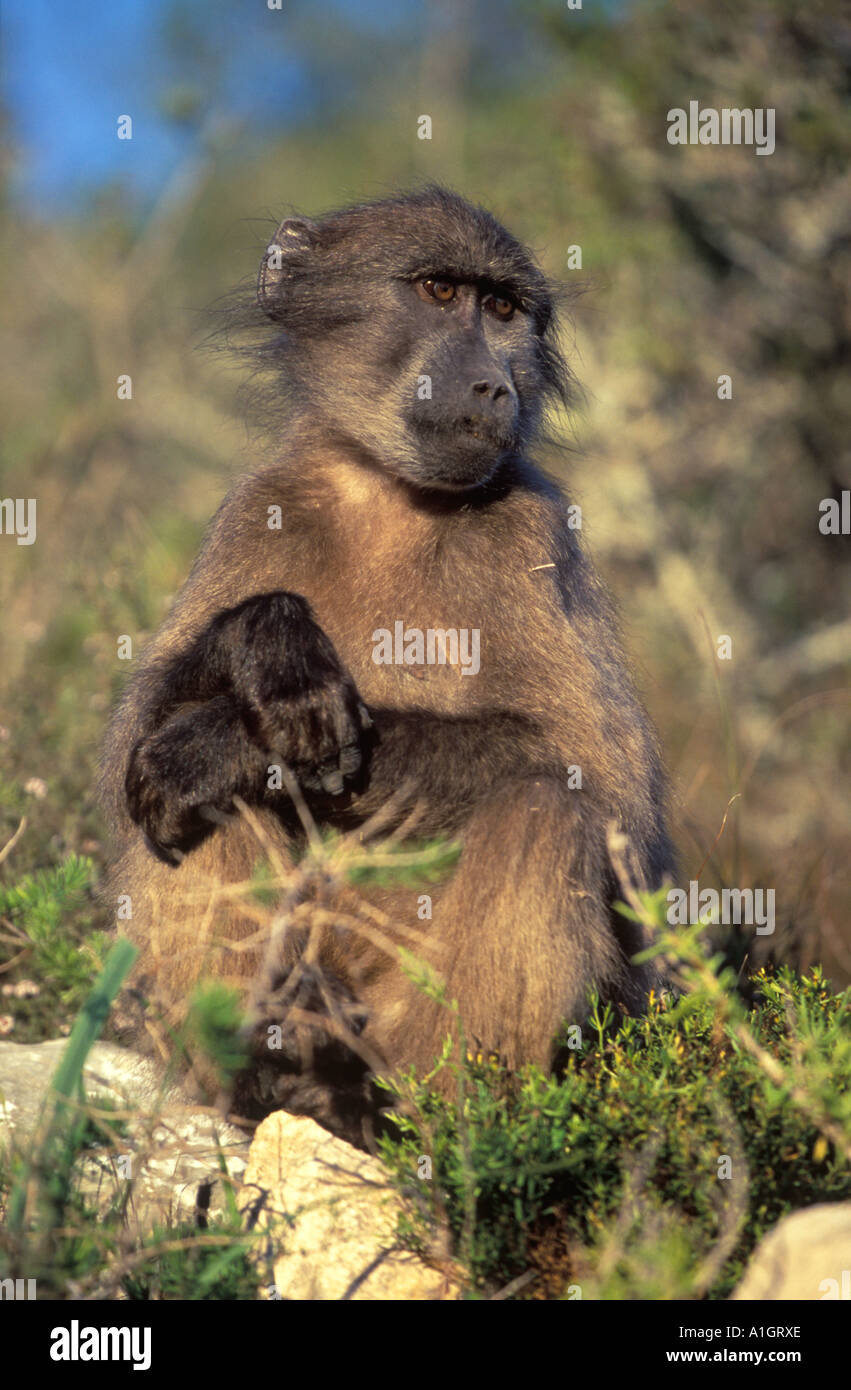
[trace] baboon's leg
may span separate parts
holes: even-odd
[[[139,839],[129,846],[112,871],[106,895],[116,907],[119,927],[140,947],[141,955],[130,984],[149,1001],[143,1026],[150,1039],[157,1032],[164,1043],[169,1028],[178,1028],[184,1021],[191,993],[200,978],[217,978],[244,988],[254,979],[264,947],[263,911],[251,895],[234,892],[236,886],[249,880],[258,861],[268,862],[266,850],[250,824],[236,816],[186,856],[177,868],[158,860]],[[275,816],[259,811],[254,813],[265,835],[287,865],[290,861],[286,838]],[[126,917],[127,903],[119,904],[119,895],[129,895],[130,918]]]
[[[504,786],[475,812],[464,837],[464,849],[454,877],[435,906],[434,920],[424,928],[424,938],[435,938],[436,951],[428,957],[446,981],[448,999],[458,1001],[467,1049],[497,1052],[510,1068],[530,1060],[546,1066],[551,1060],[553,1039],[563,1021],[579,1022],[587,1015],[586,994],[591,983],[616,996],[628,971],[612,931],[606,899],[607,866],[602,816],[582,798],[551,779],[519,780]],[[451,1027],[452,1014],[419,993],[394,969],[363,994],[371,1016],[366,1034],[396,1066],[414,1062],[421,1072],[429,1069]]]

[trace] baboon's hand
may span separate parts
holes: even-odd
[[[215,828],[231,809],[234,794],[243,794],[262,776],[264,760],[247,738],[233,700],[223,696],[176,713],[156,731],[138,741],[130,756],[125,782],[128,809],[133,820],[143,829],[152,851],[174,865]]]
[[[339,796],[364,763],[371,720],[329,638],[316,623],[306,600],[297,595],[279,592],[254,597],[218,614],[184,651],[162,669],[156,705],[148,728],[131,753],[125,784],[130,817],[143,828],[153,849],[173,862],[206,836],[232,807],[235,794],[254,805],[269,802],[269,766],[285,763],[307,791]]]
[[[302,786],[311,791],[342,794],[345,780],[360,772],[364,759],[372,721],[331,641],[315,621],[307,602],[300,596],[283,592],[255,597],[216,618],[208,630],[209,640],[217,645],[217,661],[227,668],[234,693],[244,708],[244,718],[250,735],[265,751],[290,767]]]

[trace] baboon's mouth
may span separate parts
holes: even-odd
[[[514,431],[484,420],[464,416],[458,423],[456,427],[457,432],[467,437],[496,448],[501,449],[512,447],[515,442]]]
[[[469,434],[476,438],[486,437],[488,433],[480,423],[469,417],[463,417],[460,423],[460,427],[464,432]]]
[[[422,437],[440,443],[442,447],[452,440],[459,444],[467,439],[500,451],[517,447],[518,441],[517,421],[512,419],[498,421],[478,416],[464,415],[453,418],[431,419],[414,418],[411,422],[416,432]]]

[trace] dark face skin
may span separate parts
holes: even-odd
[[[341,393],[327,391],[317,381],[326,409],[331,406],[337,427],[348,433],[352,397],[370,401],[371,410],[359,413],[355,439],[376,454],[382,465],[420,488],[462,491],[486,483],[503,460],[520,448],[535,422],[534,403],[525,397],[524,386],[536,379],[532,323],[506,288],[485,283],[461,283],[437,275],[414,281],[397,281],[376,294],[374,314],[359,325],[355,350],[349,326],[336,342],[333,332],[324,344],[323,375],[329,374],[346,389]]]
[[[515,374],[529,347],[529,323],[508,292],[497,287],[438,279],[419,281],[404,290],[417,296],[409,312],[420,354],[412,353],[412,363],[417,377],[407,410],[403,408],[402,419],[407,436],[415,438],[417,457],[414,467],[402,468],[404,476],[421,485],[461,490],[485,482],[504,456],[517,449],[522,441],[521,403]]]

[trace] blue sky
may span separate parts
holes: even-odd
[[[134,151],[132,145],[115,139],[115,117],[128,111],[140,113],[148,104],[147,77],[138,56],[152,36],[152,20],[160,6],[147,0],[122,0],[118,5],[95,0],[79,5],[48,4],[45,0],[3,0],[4,95],[12,118],[14,136],[26,168],[18,173],[16,188],[40,200],[68,193],[118,171]],[[176,153],[165,129],[152,132],[151,168],[168,164]]]
[[[210,36],[212,48],[223,60],[222,89],[228,114],[274,121],[278,127],[308,115],[317,97],[300,51],[287,52],[287,25],[303,16],[317,20],[316,0],[284,0],[284,13],[269,11],[262,0],[232,0],[220,5],[196,0],[2,0],[3,100],[10,118],[17,158],[12,192],[45,213],[61,198],[77,203],[111,175],[122,178],[144,195],[162,183],[191,134],[165,119],[157,106],[160,93],[205,71],[193,62],[191,37],[183,60],[162,39],[167,18],[182,10]],[[384,32],[415,19],[418,7],[403,0],[321,0],[329,22],[336,10],[340,23]],[[116,139],[116,118],[126,112],[134,117],[133,142]]]
[[[62,201],[64,211],[83,209],[93,190],[113,178],[144,199],[156,192],[193,137],[192,127],[169,120],[160,105],[165,94],[193,88],[224,114],[274,131],[345,106],[347,85],[360,82],[360,92],[372,90],[402,53],[415,56],[429,27],[451,22],[452,8],[431,0],[283,0],[281,11],[270,11],[265,0],[1,0],[3,105],[11,121],[15,159],[12,194],[46,216]],[[533,36],[535,7],[528,11],[518,0],[481,0],[467,12],[480,58],[498,78],[508,74]],[[116,139],[116,119],[125,113],[133,117],[133,141]],[[595,0],[586,17],[621,8],[630,0]],[[558,12],[560,0],[539,0],[542,7]],[[581,10],[569,22],[583,23]]]

